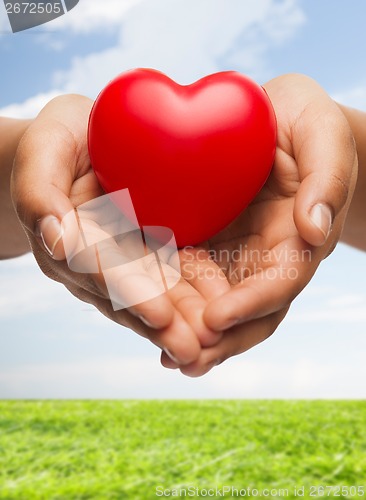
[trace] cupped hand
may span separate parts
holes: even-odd
[[[216,264],[216,272],[225,274],[227,291],[209,301],[204,313],[204,320],[210,329],[224,331],[224,335],[216,345],[204,348],[196,362],[180,368],[183,373],[193,376],[202,375],[229,357],[242,353],[270,336],[284,317],[291,303],[311,279],[322,260],[330,254],[339,240],[356,181],[357,173],[357,158],[354,141],[348,122],[336,104],[314,80],[301,75],[285,75],[270,81],[264,87],[274,106],[278,123],[278,140],[274,166],[269,178],[261,192],[245,211],[226,229],[202,246],[210,258],[196,248],[194,262],[188,250],[181,250],[182,275],[194,286],[213,289],[219,281],[216,276],[213,280],[212,263]],[[178,368],[179,364],[173,363],[163,352],[162,364],[169,368]]]
[[[87,130],[89,114],[93,103],[86,97],[72,95],[59,97],[48,103],[28,129],[20,142],[15,159],[12,177],[12,197],[20,220],[28,236],[32,250],[41,269],[49,277],[64,284],[67,289],[78,298],[95,306],[110,319],[133,330],[152,341],[173,359],[183,365],[194,362],[200,355],[201,347],[216,344],[221,334],[212,330],[203,323],[203,312],[208,299],[212,300],[225,290],[219,282],[212,292],[198,286],[194,287],[183,278],[166,293],[151,293],[155,297],[119,310],[114,309],[108,294],[103,274],[99,272],[77,272],[69,267],[66,257],[64,241],[79,237],[72,234],[72,227],[64,224],[65,216],[73,212],[75,208],[103,195],[90,164],[87,145]],[[156,286],[154,276],[157,272],[157,267],[146,261],[142,264],[136,263],[127,274],[119,271],[117,266],[113,273],[114,287],[121,295],[121,302],[137,287],[154,290]],[[176,279],[176,268],[163,263],[165,279]],[[116,254],[126,244],[126,240],[113,243],[110,250]],[[129,243],[131,249],[131,237]]]

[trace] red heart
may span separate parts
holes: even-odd
[[[231,222],[253,199],[265,183],[273,163],[276,144],[276,119],[271,103],[263,88],[239,73],[230,71],[210,75],[188,86],[181,86],[160,72],[147,69],[136,69],[124,73],[112,81],[99,95],[92,110],[89,123],[89,150],[92,166],[101,185],[107,193],[128,187],[140,226],[166,226],[173,230],[179,247],[197,244],[213,236]]]

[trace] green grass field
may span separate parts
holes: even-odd
[[[208,488],[236,487],[243,498],[243,489],[254,488],[263,496],[268,494],[267,498],[295,498],[294,489],[305,485],[304,498],[321,497],[320,493],[313,486],[335,486],[325,490],[325,496],[349,498],[366,498],[361,489],[347,488],[338,491],[337,486],[366,486],[366,402],[218,401],[117,401],[75,402],[52,401],[48,402],[0,402],[0,498],[28,500],[37,499],[154,499],[165,490],[164,498],[173,497],[199,491],[202,497],[215,491],[204,492]],[[236,498],[236,493],[225,491],[225,498]],[[278,488],[278,493],[265,491]]]

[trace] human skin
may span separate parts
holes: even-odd
[[[75,207],[103,194],[90,165],[87,146],[87,125],[92,101],[85,97],[72,95],[59,97],[50,102],[41,112],[35,121],[30,124],[21,140],[16,153],[12,175],[12,196],[18,216],[30,242],[31,248],[40,267],[47,276],[64,284],[68,290],[80,299],[96,306],[101,312],[114,321],[131,329],[148,338],[159,347],[166,350],[172,358],[185,365],[198,357],[202,345],[209,345],[217,341],[220,333],[210,331],[203,322],[202,315],[206,302],[196,290],[183,279],[167,294],[160,295],[154,299],[124,310],[114,311],[108,297],[103,278],[100,274],[76,273],[70,270],[67,264],[60,234],[61,229],[60,222]],[[146,270],[140,269],[145,274],[145,285],[150,277]]]
[[[359,163],[358,179],[355,190],[347,216],[343,232],[341,236],[342,241],[361,250],[366,251],[366,233],[365,229],[366,209],[366,112],[340,105],[340,107],[347,119],[353,132],[355,138]]]
[[[14,158],[19,142],[25,131],[31,122],[30,120],[18,120],[0,117],[0,233],[2,236],[0,246],[0,259],[9,258],[18,256],[30,251],[30,247],[24,231],[19,221],[13,206],[10,190],[10,182]]]
[[[61,282],[77,297],[96,306],[106,316],[148,338],[162,350],[162,364],[168,368],[178,368],[188,376],[200,376],[225,359],[247,350],[270,336],[284,317],[292,301],[308,283],[322,260],[332,251],[340,237],[356,182],[357,162],[354,140],[348,120],[359,143],[365,135],[364,115],[347,108],[340,109],[314,81],[302,75],[285,75],[269,82],[264,86],[274,106],[278,122],[278,144],[274,168],[263,190],[243,214],[220,234],[197,249],[182,250],[180,254],[183,277],[179,284],[167,293],[149,302],[121,311],[113,311],[100,276],[80,274],[70,271],[64,258],[59,222],[73,207],[102,194],[90,165],[86,141],[87,122],[92,102],[83,96],[62,96],[50,102],[33,122],[2,122],[1,178],[2,204],[0,215],[0,228],[8,234],[10,229],[16,237],[6,242],[0,241],[0,255],[4,258],[18,255],[27,251],[29,247],[24,231],[39,265],[47,276]],[[360,176],[344,232],[344,241],[359,247],[366,244],[356,239],[364,205],[359,199],[366,188],[364,176]],[[306,252],[312,258],[290,264],[280,252],[283,248],[299,253]],[[259,273],[252,262],[246,262],[245,250],[256,250],[271,257],[255,263],[262,269]],[[220,256],[220,250],[234,251],[242,257],[232,262],[212,258],[208,251]],[[290,265],[298,272],[296,279],[285,278]],[[252,274],[250,278],[240,281],[240,274],[243,269]],[[268,279],[268,269],[278,273],[278,279]],[[12,197],[20,224],[10,203]],[[9,178],[12,172],[12,189],[9,193]],[[238,273],[228,273],[228,264]],[[366,154],[362,146],[358,146],[359,153]],[[11,163],[17,149],[13,168]]]
[[[312,79],[299,75],[285,75],[269,82],[264,86],[274,106],[278,123],[278,143],[274,167],[267,183],[254,201],[235,222],[209,242],[210,250],[220,257],[220,250],[227,249],[237,258],[230,262],[217,260],[217,265],[227,274],[230,287],[226,293],[209,302],[204,313],[204,319],[208,327],[226,332],[216,345],[202,349],[200,357],[195,363],[180,368],[187,375],[200,375],[204,369],[217,361],[221,362],[232,356],[242,353],[270,336],[284,317],[293,300],[309,282],[319,265],[334,249],[341,235],[357,179],[357,156],[353,134],[345,115],[353,118],[352,125],[355,129],[355,135],[360,143],[359,154],[365,153],[361,142],[365,135],[363,115],[345,108],[343,114],[339,107]],[[360,242],[357,236],[361,224],[364,202],[358,202],[365,188],[362,171],[345,233],[345,240],[355,245]],[[248,252],[259,250],[259,262],[248,261]],[[163,354],[162,362],[166,367],[177,368],[175,364]],[[236,279],[244,268],[248,272],[245,280]],[[300,255],[295,263],[286,256],[290,254]],[[320,204],[321,210],[316,209],[314,218],[312,208]],[[232,268],[240,273],[232,274]]]

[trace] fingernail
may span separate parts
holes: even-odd
[[[147,326],[150,328],[156,328],[153,324],[146,319],[145,316],[141,315],[139,315],[140,320]]]
[[[332,212],[329,206],[325,204],[320,203],[315,205],[314,205],[310,211],[309,215],[312,222],[316,227],[320,229],[324,236],[325,241],[328,237],[332,227],[333,219]]]
[[[38,228],[39,234],[43,243],[44,247],[51,257],[54,257],[54,253],[57,245],[62,238],[63,234],[63,229],[60,222],[57,217],[51,215],[43,218],[38,222]]]
[[[234,318],[227,320],[227,321],[223,328],[221,329],[226,330],[227,330],[234,327],[235,326],[241,323],[242,320],[238,318]]]
[[[209,371],[215,367],[221,364],[222,361],[219,359],[215,359],[215,360],[208,364],[207,366],[207,370]]]
[[[180,364],[180,362],[168,348],[164,348],[164,351],[172,361],[178,364]]]

